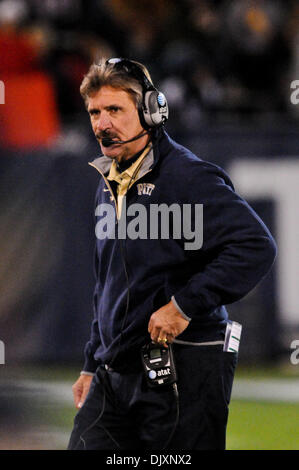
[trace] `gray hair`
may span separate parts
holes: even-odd
[[[80,93],[87,107],[88,101],[88,97],[99,90],[104,86],[108,86],[126,91],[131,97],[137,108],[141,106],[143,99],[143,91],[142,86],[138,80],[130,75],[124,70],[115,68],[113,63],[107,63],[106,59],[103,59],[100,63],[91,65],[91,66],[87,74],[85,75],[80,87]],[[152,84],[152,81],[149,73],[145,66],[138,62],[132,61],[141,68],[143,72]]]

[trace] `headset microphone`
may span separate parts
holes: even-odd
[[[120,145],[132,142],[148,134],[147,130],[146,132],[139,134],[133,138],[126,141],[116,140],[110,139],[112,138],[106,137],[102,138],[101,142],[104,147],[109,147],[116,144],[119,145]]]

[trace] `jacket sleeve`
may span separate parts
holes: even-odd
[[[187,253],[192,263],[198,263],[199,269],[178,292],[174,293],[174,299],[181,310],[190,318],[198,317],[202,314],[208,314],[220,306],[232,303],[242,298],[258,284],[268,272],[274,261],[276,254],[276,245],[268,229],[249,204],[236,193],[230,180],[224,171],[215,165],[204,162],[196,162],[187,186],[192,189],[192,193],[188,197],[195,203],[203,203],[203,243],[200,250]]]
[[[83,369],[86,372],[95,372],[99,364],[94,358],[94,355],[101,343],[101,340],[99,332],[97,314],[97,308],[99,292],[99,286],[98,282],[96,282],[93,299],[93,320],[91,326],[91,333],[89,341],[86,344],[84,350],[84,357],[85,359]],[[95,270],[96,276],[98,271],[98,259],[97,254],[95,248]]]

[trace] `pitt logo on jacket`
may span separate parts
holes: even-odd
[[[151,195],[152,192],[155,187],[155,185],[150,183],[140,183],[136,185],[138,186],[137,187],[138,195],[146,194],[147,195]]]

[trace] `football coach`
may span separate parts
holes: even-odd
[[[84,78],[80,88],[101,153],[90,165],[100,174],[95,203],[95,225],[96,229],[94,311],[90,337],[84,351],[85,361],[78,379],[72,387],[77,411],[68,449],[109,450],[193,450],[224,449],[229,405],[235,368],[237,363],[241,326],[229,319],[225,306],[239,300],[251,291],[267,274],[275,259],[276,245],[267,227],[245,200],[237,194],[229,177],[221,168],[204,160],[173,140],[164,130],[168,115],[167,99],[153,84],[148,71],[142,64],[128,59],[114,58],[92,65]],[[190,244],[190,234],[200,234],[201,243]],[[153,209],[157,210],[161,217],[152,218]]]

